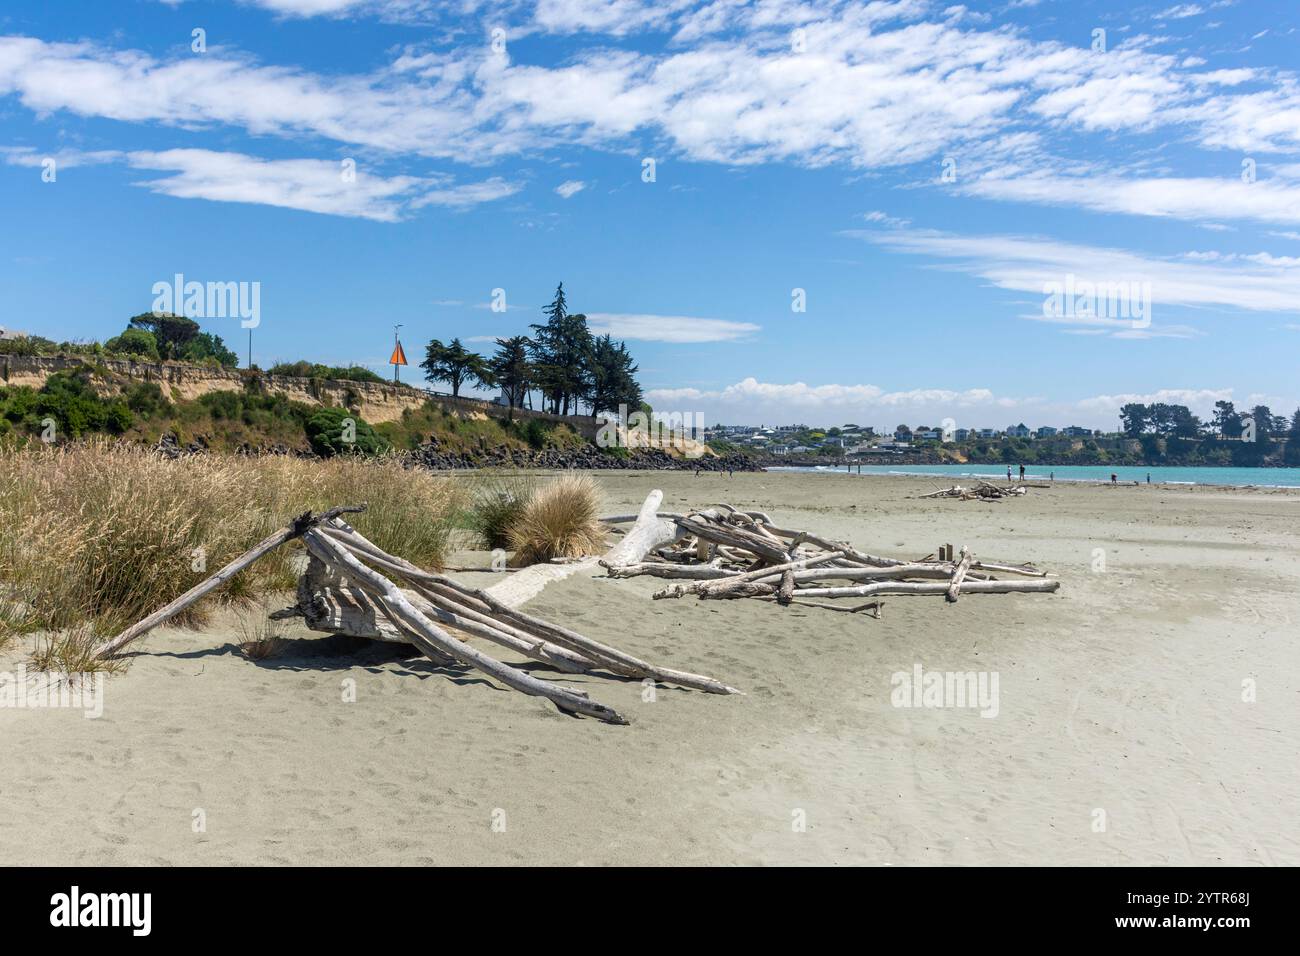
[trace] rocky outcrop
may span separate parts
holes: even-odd
[[[764,470],[748,457],[740,454],[724,457],[710,455],[693,458],[675,457],[660,449],[628,450],[625,455],[608,453],[593,445],[569,449],[527,449],[493,448],[474,453],[443,450],[435,440],[407,454],[407,460],[414,465],[435,470],[494,468],[536,468],[545,469],[703,471],[714,472]]]

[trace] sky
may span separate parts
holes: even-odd
[[[1007,427],[1014,423],[1115,429],[1124,402],[1176,401],[1205,416],[1221,398],[1290,415],[1300,403],[1300,5],[1286,0],[1203,0],[1194,4],[1020,0],[989,3],[679,0],[104,0],[0,6],[0,325],[61,340],[106,339],[155,303],[158,282],[258,283],[252,360],[363,364],[387,375],[395,324],[413,364],[433,337],[491,352],[494,338],[525,333],[563,281],[571,310],[629,344],[654,409],[739,424]],[[238,317],[199,318],[245,358],[249,333]]]

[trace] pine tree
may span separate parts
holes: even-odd
[[[419,366],[426,371],[426,380],[433,382],[445,381],[450,384],[453,397],[459,397],[460,386],[468,380],[488,388],[494,383],[492,372],[482,356],[465,349],[459,338],[454,338],[448,346],[435,339],[426,347],[426,358]]]
[[[505,339],[496,339],[498,350],[487,364],[496,383],[502,390],[508,404],[508,419],[513,421],[513,410],[517,407],[522,407],[524,398],[532,386],[534,370],[528,359],[528,348],[530,341],[526,336],[516,336]]]

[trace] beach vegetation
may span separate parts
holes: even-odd
[[[184,592],[304,511],[365,502],[369,509],[352,517],[351,524],[382,548],[430,569],[442,566],[456,522],[467,501],[463,483],[405,467],[390,458],[337,457],[323,461],[281,456],[189,456],[171,460],[138,446],[119,443],[87,442],[53,447],[0,447],[0,606],[9,608],[0,619],[22,631],[57,631],[88,624],[100,636],[114,633]],[[242,600],[292,586],[297,577],[291,562],[297,545],[276,551],[177,618],[179,625],[200,623],[214,600]]]
[[[508,540],[517,564],[531,564],[559,558],[576,558],[596,553],[603,547],[605,532],[599,513],[601,499],[599,485],[587,474],[570,473],[555,478],[536,488],[526,501],[517,519],[509,526]]]

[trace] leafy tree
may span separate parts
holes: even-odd
[[[1131,438],[1139,438],[1146,430],[1151,414],[1146,405],[1139,403],[1128,403],[1121,407],[1120,414],[1123,433]]]
[[[141,328],[128,328],[121,334],[108,340],[104,346],[107,351],[132,355],[136,355],[156,361],[160,358],[157,340],[154,334]]]
[[[603,410],[617,411],[621,404],[631,409],[639,408],[642,402],[642,391],[634,376],[638,369],[623,342],[614,343],[609,334],[593,340],[591,352],[590,383],[587,394],[593,416]]]
[[[224,368],[235,368],[238,364],[238,355],[233,351],[226,347],[221,337],[211,333],[199,333],[184,346],[179,357],[186,361],[198,363],[211,359]]]
[[[1240,438],[1242,433],[1242,416],[1236,412],[1232,401],[1216,401],[1212,425],[1214,429],[1221,437],[1236,439]]]
[[[531,346],[531,357],[535,370],[536,385],[549,402],[553,413],[568,415],[571,404],[576,413],[579,399],[587,396],[591,387],[591,359],[594,343],[587,326],[586,315],[569,315],[562,284],[558,286],[553,302],[543,310],[547,318],[546,324],[531,324],[534,335]]]
[[[513,410],[517,407],[522,407],[525,396],[532,386],[534,371],[528,359],[529,338],[522,336],[514,336],[506,339],[496,339],[498,350],[488,363],[488,367],[495,382],[502,390],[508,404],[508,419],[513,421]]]
[[[141,329],[152,333],[157,341],[158,351],[162,359],[177,359],[181,357],[186,347],[198,336],[200,327],[198,323],[186,317],[167,313],[157,313],[149,312],[134,316],[127,322],[130,328]]]
[[[1261,404],[1253,407],[1248,416],[1254,421],[1256,442],[1267,443],[1273,436],[1275,432],[1275,419],[1269,407]]]
[[[447,382],[451,387],[453,397],[458,397],[461,386],[468,380],[489,388],[493,383],[492,371],[482,356],[465,349],[459,338],[454,338],[448,346],[435,339],[426,347],[426,358],[419,366],[425,370],[427,380],[431,382]]]
[[[1287,464],[1294,465],[1300,464],[1300,408],[1297,409],[1291,420],[1287,434],[1287,442],[1284,455],[1284,460]]]

